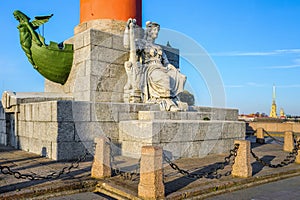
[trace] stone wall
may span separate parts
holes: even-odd
[[[6,119],[4,109],[3,109],[1,101],[0,102],[0,144],[7,145],[7,140],[6,125]]]
[[[57,160],[74,159],[83,154],[85,150],[93,151],[93,146],[94,138],[101,135],[111,138],[115,145],[118,146],[119,134],[119,121],[126,120],[137,119],[139,110],[159,110],[159,105],[131,104],[107,103],[96,103],[77,101],[50,101],[45,102],[21,104],[18,115],[18,133],[19,147],[20,149],[48,157]]]
[[[80,139],[76,136],[76,132],[73,113],[73,106],[72,101],[51,101],[49,102],[34,103],[22,104],[20,105],[19,120],[18,126],[19,148],[23,150],[31,152],[57,160],[72,159],[76,159],[78,156],[83,155],[85,149],[83,144],[79,141]],[[82,113],[82,117],[77,119],[79,124],[90,120],[88,105],[83,103],[81,106],[74,105],[77,111]]]
[[[74,43],[74,55],[73,66],[67,82],[63,85],[58,84],[45,80],[45,92],[60,92],[73,95],[74,99],[78,101],[117,102],[123,102],[123,89],[127,80],[127,76],[123,65],[125,60],[128,60],[128,52],[124,49],[122,40],[123,40],[122,36],[112,34],[93,29],[89,29],[76,35],[69,41]]]
[[[292,122],[279,123],[273,122],[275,123],[267,122],[249,122],[248,127],[248,129],[251,129],[255,131],[258,128],[262,128],[268,132],[283,132],[281,133],[288,131],[296,132],[300,133],[300,123]]]

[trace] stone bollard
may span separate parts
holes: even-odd
[[[98,137],[93,141],[96,143],[96,147],[95,151],[94,158],[92,166],[91,175],[93,178],[100,179],[108,177],[111,177],[111,164],[110,155],[111,157],[110,143],[108,139],[104,137]]]
[[[294,141],[293,132],[289,131],[286,131],[284,134],[284,140],[283,151],[289,152],[293,152],[292,151],[294,148]]]
[[[257,128],[256,131],[256,143],[263,144],[265,143],[264,134],[264,129],[262,128]]]
[[[162,157],[162,153],[163,151],[161,147],[149,146],[143,146],[141,152],[140,175],[140,181],[138,187],[138,196],[144,199],[164,199],[165,191],[163,181]]]
[[[298,153],[295,160],[295,163],[300,164],[300,149],[298,149]],[[300,136],[297,136],[296,140],[296,144],[297,146],[297,141],[299,141],[300,140]]]
[[[251,145],[250,141],[244,140],[235,140],[234,144],[239,144],[239,149],[238,147],[237,155],[235,159],[235,162],[232,167],[232,174],[233,176],[245,178],[253,176],[252,175],[252,168],[250,160],[250,151]]]

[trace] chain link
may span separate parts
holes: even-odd
[[[217,164],[217,168],[216,166],[212,171],[200,173],[199,174],[195,173],[191,173],[186,170],[182,169],[177,165],[170,160],[165,154],[163,154],[163,158],[171,167],[173,169],[183,175],[189,178],[196,179],[206,178],[213,179],[218,179],[222,177],[223,176],[227,176],[231,175],[231,171],[227,171],[227,172],[223,174],[219,173],[219,170],[223,170],[225,167],[231,163],[231,167],[233,165],[235,161],[235,157],[237,156],[237,152],[239,147],[239,144],[235,144],[233,149],[230,150],[230,155],[224,158],[224,162],[220,163]],[[231,160],[232,158],[232,162],[230,162]]]
[[[89,153],[86,151],[84,155],[79,157],[75,162],[72,162],[70,166],[63,167],[62,170],[58,171],[59,172],[54,172],[45,176],[41,175],[38,175],[34,173],[30,174],[23,174],[18,171],[16,171],[12,170],[9,166],[1,166],[0,164],[0,170],[2,174],[7,175],[12,175],[17,179],[26,179],[33,180],[50,179],[54,179],[58,178],[62,175],[64,174],[68,174],[72,171],[71,170],[79,167],[79,163],[85,160]]]
[[[270,134],[265,130],[263,129],[264,134],[265,133],[272,139],[279,144],[281,144],[281,146],[284,142],[275,138],[276,137],[271,136],[271,134]]]
[[[274,164],[268,163],[264,161],[255,154],[252,150],[252,148],[250,151],[253,157],[260,163],[264,166],[267,166],[271,168],[276,168],[283,167],[295,162],[296,158],[297,154],[298,156],[298,151],[300,147],[300,140],[298,140],[295,145],[293,151],[289,153],[283,161],[277,164]]]

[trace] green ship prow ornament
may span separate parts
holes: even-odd
[[[47,22],[53,15],[45,16],[37,16],[34,20],[30,22],[30,18],[20,11],[16,10],[13,14],[15,18],[19,21],[18,30],[19,28],[20,42],[21,46],[27,57],[29,61],[38,72],[44,77],[49,80],[63,85],[67,81],[70,71],[72,67],[73,59],[73,53],[74,53],[72,44],[59,44],[55,42],[50,41],[49,45],[45,45],[45,39],[39,34],[35,30],[41,25]]]

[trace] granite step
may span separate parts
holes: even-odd
[[[224,109],[205,109],[205,107],[201,108],[202,107],[198,107],[199,110],[195,110],[179,112],[156,111],[139,111],[138,114],[138,120],[219,120],[224,121],[222,120],[231,121],[236,121],[238,120],[237,115],[238,117],[236,110]]]
[[[141,120],[210,120],[212,116],[212,113],[208,112],[184,112],[176,112],[158,111],[139,111],[138,114],[138,119]]]

